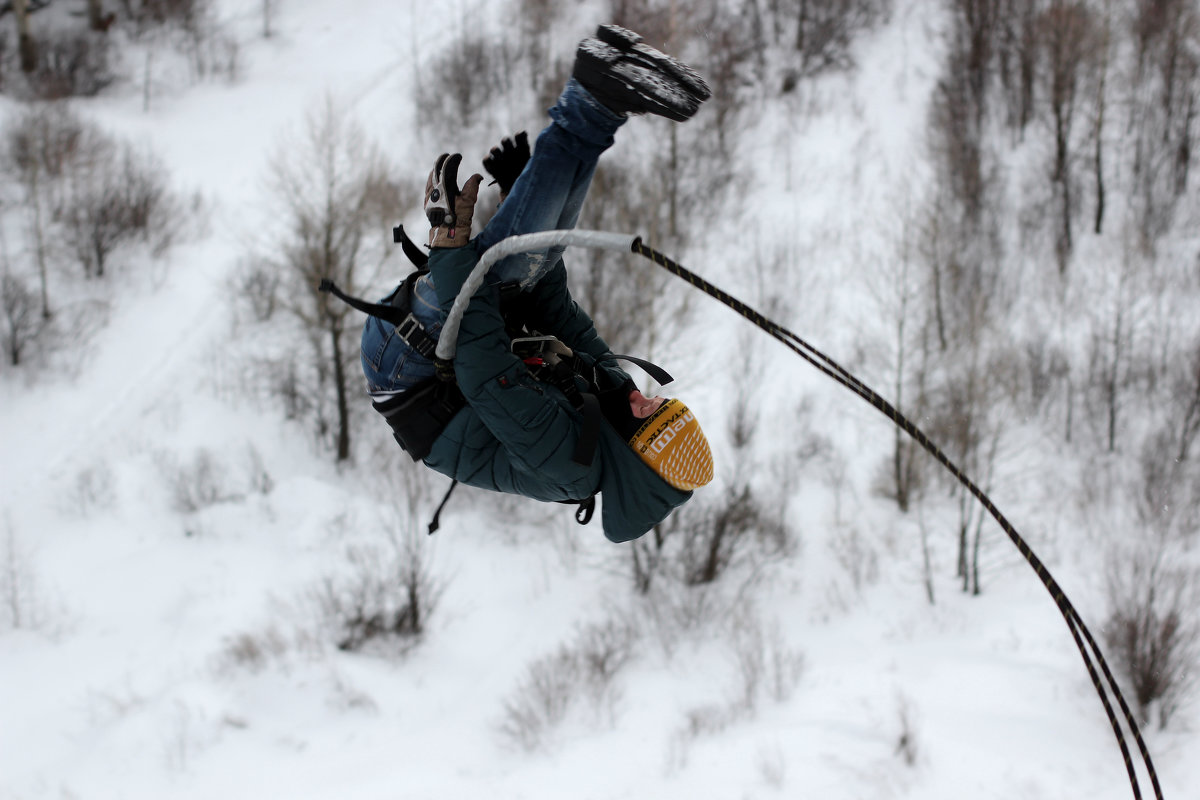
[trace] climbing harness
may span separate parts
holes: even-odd
[[[377,304],[346,294],[328,278],[321,280],[318,291],[329,293],[359,311],[392,324],[398,336],[416,352],[435,363],[435,375],[401,392],[372,394],[372,406],[387,422],[397,443],[415,462],[425,458],[446,426],[467,403],[454,378],[452,361],[436,356],[437,338],[426,329],[411,311],[416,280],[428,273],[428,256],[417,247],[399,224],[393,230],[393,238],[416,268],[394,291]],[[583,466],[591,465],[600,437],[604,411],[595,393],[581,390],[575,381],[578,375],[590,389],[597,389],[595,364],[618,359],[635,363],[662,384],[671,383],[671,376],[655,364],[629,355],[608,354],[595,363],[577,355],[553,336],[525,335],[519,304],[520,286],[515,281],[498,286],[501,313],[513,344],[512,351],[521,357],[535,379],[559,389],[584,419],[572,459]],[[576,506],[575,519],[581,526],[589,523],[595,511],[595,494],[581,500],[557,501]],[[431,535],[440,527],[440,515],[459,481],[453,480],[427,527]]]
[[[920,428],[871,388],[805,340],[644,243],[640,237],[597,231],[572,230],[542,232],[509,237],[490,248],[475,267],[452,307],[438,343],[437,356],[444,360],[452,359],[462,312],[492,263],[510,254],[559,245],[577,245],[629,251],[644,257],[714,299],[721,302],[875,408],[916,441],[976,498],[997,522],[1047,590],[1064,619],[1114,732],[1136,800],[1142,800],[1141,786],[1126,737],[1112,701],[1116,701],[1124,721],[1136,743],[1157,800],[1163,800],[1160,783],[1148,749],[1132,713],[1099,646],[1079,614],[1047,567],[983,490],[963,472]]]
[[[402,392],[372,396],[372,405],[384,418],[392,429],[394,438],[415,462],[428,456],[437,437],[458,411],[467,404],[455,382],[441,380],[434,376]],[[394,241],[402,245],[406,254],[416,268],[381,302],[373,303],[345,294],[330,279],[322,279],[318,290],[332,294],[358,311],[380,319],[394,326],[397,335],[416,352],[427,359],[434,359],[437,340],[422,324],[412,311],[412,301],[416,280],[428,273],[426,256],[418,250],[405,233],[402,226],[396,226],[393,231]]]
[[[444,362],[452,361],[455,353],[459,329],[462,318],[470,299],[482,284],[490,267],[501,259],[514,254],[560,246],[575,245],[596,248],[629,251],[636,238],[626,234],[581,230],[555,230],[511,236],[497,243],[486,250],[466,278],[448,313],[440,335],[436,352],[437,358]]]

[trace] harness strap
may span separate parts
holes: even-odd
[[[458,480],[454,479],[435,512],[428,526],[428,536],[433,534],[440,528],[440,514],[449,500],[451,495],[458,484]]]
[[[661,367],[647,360],[628,355],[609,353],[597,360],[600,362],[619,360],[623,360],[632,363],[640,368],[661,385],[665,385],[673,382],[673,377]]]
[[[578,505],[574,515],[577,524],[588,525],[594,514],[596,503],[596,495],[594,494],[581,500],[565,500],[556,502],[568,505]],[[428,526],[428,535],[432,535],[440,528],[440,514],[447,504],[454,490],[459,483],[458,479],[454,479],[436,510]]]
[[[593,393],[580,392],[579,396],[583,421],[575,449],[572,455],[572,460],[583,466],[591,466],[600,436],[603,417],[600,402]]]
[[[578,501],[578,507],[575,513],[575,518],[578,524],[583,525],[587,525],[591,520],[595,510],[595,494],[583,500]]]
[[[401,244],[405,256],[419,269],[423,269],[427,267],[429,257],[417,247],[407,235],[402,224],[398,224],[393,229],[393,242]]]
[[[332,294],[356,310],[385,321],[393,325],[398,335],[415,350],[426,358],[433,359],[437,344],[437,340],[430,336],[416,317],[410,312],[406,314],[400,309],[389,304],[368,302],[344,293],[330,279],[323,279],[318,287],[320,291]],[[413,273],[405,283],[410,280],[414,281],[418,273]],[[403,291],[409,288],[403,285],[396,292]]]
[[[550,361],[536,355],[524,360],[534,378],[553,386],[561,391],[566,399],[583,417],[576,445],[571,456],[572,461],[583,466],[588,466],[592,464],[601,433],[601,428],[604,418],[601,405],[596,395],[589,391],[581,391],[575,381],[576,374],[581,374],[582,362],[573,355],[566,356],[554,355]],[[594,376],[583,376],[590,388],[594,387]]]

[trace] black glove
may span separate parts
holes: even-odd
[[[530,149],[526,132],[522,131],[513,138],[504,137],[499,147],[493,147],[488,155],[483,161],[483,166],[500,187],[501,201],[506,197],[516,180],[522,172],[530,157]]]

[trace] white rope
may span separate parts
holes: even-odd
[[[630,251],[636,237],[629,234],[587,230],[553,230],[512,236],[498,242],[485,252],[466,279],[449,312],[440,334],[436,352],[438,358],[446,360],[452,359],[456,352],[457,339],[462,317],[471,298],[482,283],[490,267],[499,260],[513,254],[571,245],[597,248]]]

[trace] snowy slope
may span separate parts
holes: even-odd
[[[301,431],[232,392],[230,287],[239,259],[264,228],[264,163],[281,135],[329,92],[399,161],[428,159],[436,146],[413,138],[409,77],[440,31],[465,19],[484,26],[505,25],[501,4],[453,2],[445,15],[417,2],[295,0],[280,5],[273,39],[259,39],[257,12],[226,4],[224,19],[242,43],[243,78],[156,94],[148,112],[135,83],[78,107],[105,127],[154,144],[178,185],[201,196],[207,211],[195,235],[122,296],[76,371],[0,386],[0,533],[36,624],[0,633],[0,799],[69,798],[588,798],[1118,798],[1130,796],[1116,745],[1068,633],[1039,583],[1003,542],[985,594],[967,599],[954,586],[949,537],[934,546],[938,604],[925,602],[915,521],[897,517],[869,491],[870,473],[891,442],[886,422],[771,344],[755,345],[777,370],[762,381],[761,402],[772,419],[789,417],[800,394],[810,397],[819,429],[848,454],[841,483],[820,463],[803,464],[788,513],[801,545],[787,560],[741,571],[713,590],[639,598],[629,589],[627,550],[604,542],[597,526],[579,529],[561,509],[531,509],[469,496],[452,504],[424,553],[444,592],[425,641],[405,656],[346,654],[313,639],[311,589],[344,566],[347,547],[379,547],[422,527],[427,509],[398,514],[362,469],[337,471]],[[858,71],[822,82],[807,108],[764,119],[744,136],[761,155],[763,190],[780,198],[770,225],[799,259],[796,295],[784,322],[838,357],[852,352],[860,264],[887,249],[872,221],[923,177],[918,154],[924,102],[939,65],[934,4],[898,1],[894,21],[863,44]],[[631,660],[601,695],[577,697],[546,746],[528,753],[502,736],[506,711],[532,664],[577,641],[589,627],[616,620],[635,633]],[[1018,491],[1004,496],[1090,622],[1104,610],[1095,578],[1055,536],[1071,536],[1069,515]],[[1183,726],[1148,738],[1169,798],[1197,797],[1196,737]],[[209,452],[233,497],[195,514],[172,508],[170,473]],[[725,284],[719,265],[736,263],[738,227],[698,270]],[[696,340],[729,344],[737,319],[714,310]],[[875,568],[853,575],[838,553],[858,542]],[[669,367],[696,388],[705,358],[683,356]],[[715,416],[730,402],[720,389],[690,405]],[[577,19],[580,37],[595,24],[590,4]],[[249,640],[267,648],[259,661],[237,648]],[[727,490],[737,476],[725,474],[711,491]],[[897,746],[908,733],[912,764]]]

